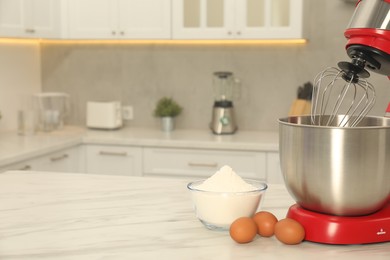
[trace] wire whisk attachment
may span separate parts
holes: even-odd
[[[311,119],[312,125],[346,127],[356,127],[362,119],[367,115],[375,103],[376,96],[374,86],[364,78],[369,76],[368,71],[367,74],[359,73],[362,75],[333,67],[329,67],[317,75],[314,82],[312,98]],[[350,66],[350,63],[343,64],[341,61],[338,66],[342,67],[343,65]]]

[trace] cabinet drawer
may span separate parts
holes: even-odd
[[[82,150],[80,146],[74,147],[62,150],[37,158],[33,161],[36,163],[32,165],[34,165],[33,170],[43,171],[58,172],[72,172],[74,173],[79,172],[83,172],[83,168],[82,163],[83,163]]]
[[[105,145],[86,145],[86,169],[87,173],[101,174],[124,175],[142,175],[142,148],[136,147],[115,146]]]
[[[36,157],[16,163],[0,168],[0,172],[15,170],[20,170],[27,171],[31,170],[36,171],[63,172],[84,172],[83,163],[83,155],[81,147],[77,146],[75,147],[69,148]]]
[[[172,176],[195,177],[200,178],[209,177],[224,165],[229,165],[236,173],[245,178],[262,179],[266,179],[266,154],[259,152],[226,151],[220,150],[202,150],[151,148],[144,148],[144,156],[143,167],[145,175],[161,175]]]
[[[8,171],[29,171],[34,169],[35,167],[35,163],[31,160],[27,160],[29,161],[24,161],[16,163],[1,167],[0,169],[0,173],[2,173]]]

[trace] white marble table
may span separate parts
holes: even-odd
[[[236,244],[227,233],[207,230],[195,217],[192,208],[190,195],[186,188],[186,181],[177,179],[164,179],[141,177],[113,176],[33,172],[9,172],[0,175],[0,259],[87,259],[246,259],[380,259],[390,259],[390,243],[367,245],[339,246],[327,245],[305,242],[295,246],[284,245],[274,238],[263,238],[258,236],[251,244]],[[264,200],[263,209],[273,212],[278,218],[282,218],[293,201],[282,185],[271,185]]]

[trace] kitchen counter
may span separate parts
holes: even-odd
[[[29,136],[20,136],[13,132],[4,132],[0,133],[0,166],[2,166],[70,147],[82,144],[127,145],[149,147],[185,148],[200,149],[215,149],[232,150],[255,151],[278,151],[278,132],[252,131],[239,131],[233,135],[215,135],[207,130],[185,130],[177,129],[170,133],[165,133],[158,129],[150,128],[139,128],[125,127],[121,129],[109,131],[103,130],[94,130],[71,126],[66,126],[64,129],[46,133],[42,132]]]
[[[114,131],[88,130],[82,139],[84,143],[104,144],[127,145],[134,145],[160,147],[183,148],[217,149],[232,150],[259,151],[278,151],[278,132],[256,131],[239,131],[232,135],[214,135],[208,130],[193,130],[177,129],[172,132],[163,132],[159,129],[145,128],[129,128]]]
[[[38,132],[38,134],[22,136],[13,131],[1,132],[0,135],[0,166],[2,166],[13,163],[32,158],[34,157],[64,149],[81,144],[85,133],[85,129],[78,127],[73,127],[67,126],[63,130],[50,132]]]
[[[265,238],[257,236],[255,240],[248,244],[237,244],[232,240],[227,232],[209,231],[196,218],[192,208],[191,199],[184,180],[163,178],[73,174],[49,172],[8,172],[0,175],[0,259],[57,259],[198,259],[334,259],[390,259],[390,243],[343,246],[328,245],[306,242],[293,246],[285,245],[279,242],[275,237]],[[273,212],[279,219],[284,217],[288,208],[293,202],[283,185],[270,185],[261,209]]]

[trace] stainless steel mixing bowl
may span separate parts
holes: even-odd
[[[279,147],[281,168],[287,188],[298,204],[309,210],[335,215],[346,216],[354,216],[370,214],[384,207],[390,200],[390,118],[374,117],[366,117],[355,127],[317,126],[311,125],[310,116],[299,116],[279,119]]]

